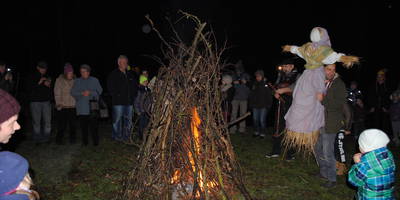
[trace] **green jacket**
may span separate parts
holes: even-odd
[[[345,106],[347,93],[345,85],[343,81],[336,75],[331,85],[327,90],[324,98],[322,102],[325,108],[325,129],[326,133],[336,134],[338,131],[344,127],[343,123],[345,120],[343,107]]]

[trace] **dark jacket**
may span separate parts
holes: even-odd
[[[14,82],[13,80],[9,81],[11,80],[5,80],[5,78],[7,74],[7,73],[11,73],[9,72],[2,73],[0,73],[0,89],[2,89],[8,92],[8,93],[12,93],[13,91]]]
[[[325,108],[325,129],[326,133],[336,134],[340,129],[344,127],[343,121],[345,121],[344,114],[344,107],[347,102],[346,98],[347,94],[346,88],[344,83],[339,77],[335,77],[331,85],[327,90],[326,95],[322,102]]]
[[[341,127],[345,130],[350,131],[352,126],[354,113],[353,112],[353,111],[350,105],[347,102],[343,104],[343,114],[344,118],[343,123],[342,121],[343,127]]]
[[[271,107],[272,103],[272,93],[270,89],[266,84],[265,81],[259,81],[261,82],[255,81],[252,87],[249,97],[249,106],[252,108],[260,109],[261,108],[265,108],[269,109]]]
[[[247,86],[246,84],[234,84],[234,93],[233,100],[245,101],[248,100],[248,95],[249,97],[250,90]]]
[[[112,98],[112,104],[115,105],[133,105],[134,103],[135,98],[137,94],[138,84],[138,80],[136,76],[130,70],[125,73],[122,72],[117,68],[110,73],[107,80],[108,91],[110,94]]]
[[[40,102],[49,101],[52,99],[53,89],[50,87],[45,86],[43,81],[41,84],[38,84],[41,78],[44,77],[50,79],[51,79],[47,74],[43,75],[41,74],[37,71],[36,70],[27,82],[27,91],[29,94],[29,98],[30,102]]]
[[[388,89],[386,84],[381,84],[375,83],[375,84],[371,86],[368,93],[367,104],[369,109],[371,108],[375,108],[375,110],[380,111],[382,108],[389,109],[390,105],[390,90]]]
[[[144,86],[140,85],[138,90],[138,94],[135,100],[134,109],[138,114],[145,113],[149,114],[151,108],[152,102],[151,92],[149,88]]]

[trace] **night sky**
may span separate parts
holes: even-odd
[[[315,26],[322,26],[328,30],[334,50],[348,54],[360,56],[362,60],[361,65],[349,70],[338,69],[345,81],[357,80],[364,84],[370,83],[379,69],[384,67],[389,69],[392,84],[396,86],[398,79],[397,65],[394,61],[397,55],[394,47],[397,43],[398,33],[395,29],[399,22],[394,18],[399,8],[390,0],[384,0],[367,3],[361,0],[351,0],[343,2],[323,1],[290,1],[286,0],[257,2],[249,1],[205,0],[200,1],[178,0],[155,1],[149,0],[140,2],[134,1],[95,1],[91,2],[72,0],[68,1],[51,1],[47,2],[37,1],[0,3],[1,14],[0,23],[0,58],[20,73],[21,77],[33,70],[38,60],[46,60],[49,64],[50,72],[54,77],[62,72],[63,63],[71,62],[77,70],[81,63],[87,63],[93,67],[93,74],[103,80],[112,69],[116,67],[116,59],[119,54],[127,54],[132,65],[137,65],[155,72],[159,65],[145,55],[160,55],[160,41],[154,32],[144,33],[141,27],[147,23],[144,17],[148,13],[162,33],[167,33],[166,16],[176,20],[176,11],[180,9],[196,15],[212,27],[221,45],[226,39],[230,48],[224,55],[231,63],[242,58],[246,70],[251,73],[258,69],[264,69],[267,77],[274,78],[274,65],[288,56],[281,53],[281,46],[285,44],[301,45],[309,40],[309,32]],[[190,38],[190,26],[178,29],[184,38]],[[301,69],[303,63],[300,59],[297,67]]]

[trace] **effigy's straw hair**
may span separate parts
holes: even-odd
[[[135,199],[148,200],[201,199],[211,200],[220,199],[226,200],[233,199],[243,199],[250,200],[251,198],[243,183],[240,167],[236,159],[230,139],[227,123],[224,119],[221,108],[222,100],[220,84],[221,70],[224,66],[221,57],[224,47],[218,50],[213,32],[205,32],[206,24],[201,22],[197,17],[184,12],[180,12],[185,19],[196,24],[194,37],[192,43],[188,45],[181,41],[176,31],[173,42],[166,42],[149,18],[150,23],[166,47],[163,59],[159,59],[161,66],[152,92],[153,100],[150,123],[146,133],[137,158],[137,164],[127,177],[122,190],[116,199],[131,200]]]
[[[286,128],[284,136],[283,143],[286,149],[292,148],[298,150],[296,151],[301,152],[306,155],[314,154],[314,147],[318,139],[319,135],[319,131],[315,131],[311,133],[300,133],[293,131],[287,130]]]
[[[343,67],[344,66],[347,68],[351,68],[354,64],[358,64],[359,62],[359,57],[355,56],[341,56],[340,60],[338,61],[343,63]]]

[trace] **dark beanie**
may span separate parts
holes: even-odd
[[[20,106],[16,99],[4,90],[0,89],[0,124],[6,121],[13,116],[19,113],[20,109]]]
[[[0,196],[17,188],[22,181],[26,175],[28,171],[29,165],[26,159],[19,155],[15,153],[7,151],[2,151],[4,152],[0,152]]]

